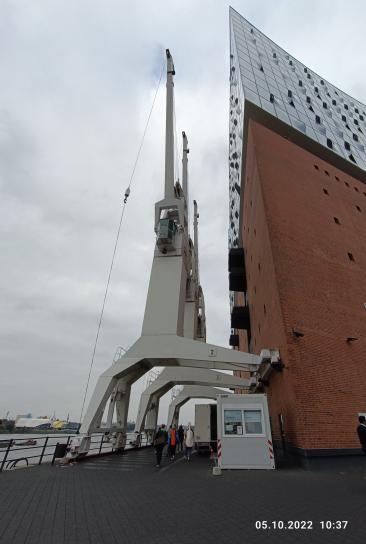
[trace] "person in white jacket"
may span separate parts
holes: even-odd
[[[185,443],[185,459],[190,460],[191,455],[194,442],[194,434],[190,423],[188,423],[188,427],[185,431],[184,437]]]

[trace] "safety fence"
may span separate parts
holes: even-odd
[[[43,463],[53,463],[56,457],[63,456],[67,451],[71,444],[71,440],[76,435],[58,435],[16,437],[4,440],[0,440],[0,471],[29,466],[40,465]],[[86,456],[96,456],[114,452],[115,449],[111,440],[105,434],[99,433],[91,435],[91,441],[89,450]],[[126,449],[132,449],[134,446],[134,441],[135,437],[134,433],[127,433],[127,438]],[[147,437],[144,433],[141,436],[140,447],[145,447],[149,445]]]

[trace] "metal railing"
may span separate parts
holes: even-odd
[[[72,439],[76,435],[50,435],[46,436],[32,436],[20,438],[12,438],[4,440],[0,440],[0,472],[22,466],[31,466],[40,465],[43,463],[54,463],[56,456],[56,448],[61,445],[64,445],[66,450],[68,448]],[[92,434],[91,439],[90,447],[86,456],[96,456],[114,452],[115,450],[111,440],[107,439],[104,434]],[[131,449],[134,447],[130,443],[135,434],[127,433],[126,449]],[[146,435],[142,433],[140,447],[145,447],[150,445]]]

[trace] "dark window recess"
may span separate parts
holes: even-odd
[[[237,125],[238,123],[237,119],[234,119],[234,125]]]
[[[340,222],[338,218],[337,217],[333,217],[334,221],[336,224],[340,224]]]
[[[302,79],[301,81],[300,79],[298,83],[301,88],[303,85]]]
[[[356,187],[354,187],[354,190],[357,192],[359,192],[359,189]]]
[[[323,108],[326,109],[328,108],[328,106],[326,102],[323,102]]]
[[[249,306],[234,306],[232,311],[231,318],[231,328],[238,329],[246,329],[248,332],[248,337],[250,334],[250,321]]]
[[[261,67],[259,68],[261,72],[264,72],[263,66],[259,66]]]
[[[232,268],[229,274],[229,290],[237,292],[247,292],[247,280],[246,275],[245,268]]]
[[[360,114],[359,116],[360,120],[362,120],[363,122],[364,118],[363,115]]]
[[[348,182],[345,182],[345,185],[348,187],[350,187]]]
[[[320,81],[321,85],[324,85],[324,80],[321,79]]]
[[[324,194],[329,195],[328,191],[326,190],[328,189],[323,188],[323,190]]]
[[[292,99],[289,103],[292,107],[295,107],[295,105]]]
[[[273,103],[274,103],[275,98],[273,94],[271,92],[270,97],[270,102]]]
[[[341,181],[340,180],[338,176],[335,176],[335,178],[337,181]]]
[[[265,303],[263,307],[264,311],[265,316],[266,314],[266,307]]]
[[[311,79],[311,76],[309,72],[307,75],[308,80],[309,79]]]
[[[326,93],[329,98],[331,98],[331,96],[329,92]]]
[[[316,86],[315,85],[314,90],[317,94],[319,91],[318,87]]]
[[[363,132],[360,127],[358,127],[358,131],[363,134]]]
[[[236,182],[235,184],[235,188],[238,193],[239,195],[240,193],[240,187]]]
[[[289,65],[291,65],[292,67],[293,63],[292,60],[289,60]]]
[[[349,108],[347,104],[344,104],[344,107],[347,111]]]
[[[311,103],[311,99],[308,95],[306,98],[306,102],[309,103]]]
[[[354,257],[352,253],[348,252],[348,256],[349,260],[354,262],[355,261]]]
[[[307,73],[308,71],[307,67],[304,67],[304,72]]]
[[[324,171],[327,176],[329,176],[330,175],[328,171],[324,170],[326,171]]]
[[[354,124],[357,125],[358,125],[358,120],[356,119],[354,119]]]
[[[331,139],[327,138],[327,145],[329,148],[333,148],[333,143]]]
[[[317,124],[320,124],[321,122],[320,116],[316,115],[315,118]]]
[[[235,211],[235,216],[238,220],[239,216],[238,211]]]
[[[288,97],[291,98],[292,96],[292,91],[290,90],[288,90]]]
[[[277,56],[275,52],[273,54],[273,58],[277,58]]]
[[[319,170],[319,169],[318,165],[314,164],[314,168],[317,170]]]
[[[335,99],[333,99],[332,102],[333,105],[337,105],[337,103]]]
[[[350,144],[346,141],[344,142],[345,148],[345,149],[350,150]]]
[[[233,347],[239,347],[239,335],[237,334],[231,334],[229,340],[229,345]]]
[[[234,222],[231,222],[230,225],[231,229],[233,229],[235,225]]]
[[[350,160],[356,164],[357,164],[355,159],[351,153],[349,156],[349,158]]]
[[[356,206],[357,210],[360,212],[362,212],[361,208],[357,205]]]
[[[354,133],[353,134],[353,139],[354,141],[358,141],[358,135]]]
[[[358,108],[355,108],[355,113],[357,113],[358,115],[359,111]]]
[[[342,115],[342,121],[346,122],[347,121],[346,116]]]
[[[234,269],[245,269],[245,263],[244,250],[243,248],[239,248],[237,249],[230,249],[229,251],[228,262],[228,268],[229,272]]]
[[[350,130],[350,128],[348,124],[346,122],[346,125],[345,125],[348,130]]]
[[[262,264],[258,263],[258,270],[261,271],[261,265]]]
[[[309,110],[313,112],[314,114],[314,111],[311,105],[310,104]]]

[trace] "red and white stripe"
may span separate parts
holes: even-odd
[[[274,455],[273,446],[272,442],[268,439],[268,447],[269,451],[270,459],[274,459]]]
[[[222,462],[222,448],[221,439],[218,439],[217,442],[217,454],[218,466],[221,466]]]

